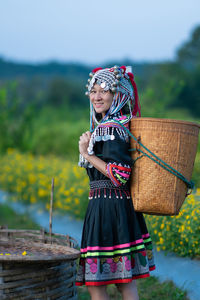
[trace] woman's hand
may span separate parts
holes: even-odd
[[[88,148],[91,135],[91,132],[88,131],[84,133],[80,136],[79,143],[79,149],[80,155],[81,153],[83,157],[84,156],[88,154],[87,148]]]
[[[91,133],[88,131],[84,133],[80,136],[79,145],[79,151],[82,156],[88,161],[98,170],[103,174],[108,177],[109,177],[107,171],[107,166],[106,162],[105,162],[98,157],[93,154],[94,155],[89,155],[87,150],[89,145],[89,142],[91,137]]]

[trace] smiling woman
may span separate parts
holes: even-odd
[[[86,168],[90,181],[89,202],[85,217],[81,245],[81,255],[76,284],[80,286],[84,284],[88,286],[92,300],[109,300],[106,290],[107,284],[116,284],[124,300],[138,300],[138,295],[134,279],[148,277],[151,271],[155,268],[152,250],[152,243],[142,214],[135,212],[130,194],[129,182],[132,162],[129,150],[129,136],[121,125],[128,127],[132,117],[140,116],[140,108],[138,100],[137,90],[132,73],[128,72],[128,68],[116,66],[108,69],[94,69],[90,76],[87,94],[90,100],[90,130],[82,134],[79,141],[80,160],[79,165]]]

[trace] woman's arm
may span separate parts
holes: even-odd
[[[88,148],[91,135],[92,134],[88,131],[84,133],[83,133],[80,138],[79,143],[79,151],[81,155],[95,167],[95,168],[106,176],[109,177],[107,171],[107,163],[103,161],[103,160],[98,157],[94,155],[89,155],[87,149]]]
[[[80,138],[79,145],[79,150],[83,157],[88,161],[98,170],[103,174],[110,179],[115,186],[119,186],[124,185],[128,181],[131,174],[131,168],[132,160],[129,153],[128,154],[129,143],[127,143],[125,139],[122,139],[117,131],[115,133],[115,138],[111,140],[108,140],[104,142],[103,150],[102,154],[105,160],[105,161],[94,155],[89,155],[87,150],[88,148],[91,134],[88,130],[88,132],[82,134]]]

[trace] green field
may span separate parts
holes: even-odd
[[[8,226],[9,229],[38,229],[40,228],[37,224],[33,222],[29,216],[25,214],[18,214],[13,211],[9,206],[4,204],[0,204],[0,226]]]

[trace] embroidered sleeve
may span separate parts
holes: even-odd
[[[107,173],[108,175],[113,184],[116,186],[124,185],[129,180],[131,172],[132,161],[131,154],[129,150],[130,149],[130,145],[126,138],[122,138],[122,136],[117,129],[118,128],[114,128],[113,133],[114,138],[104,141],[103,146],[103,159],[107,164],[107,169],[106,167]]]
[[[108,163],[107,166],[107,171],[108,175],[112,182],[115,186],[119,186],[125,184],[129,178],[131,173],[131,167],[128,165],[123,166],[114,162],[115,163]]]

